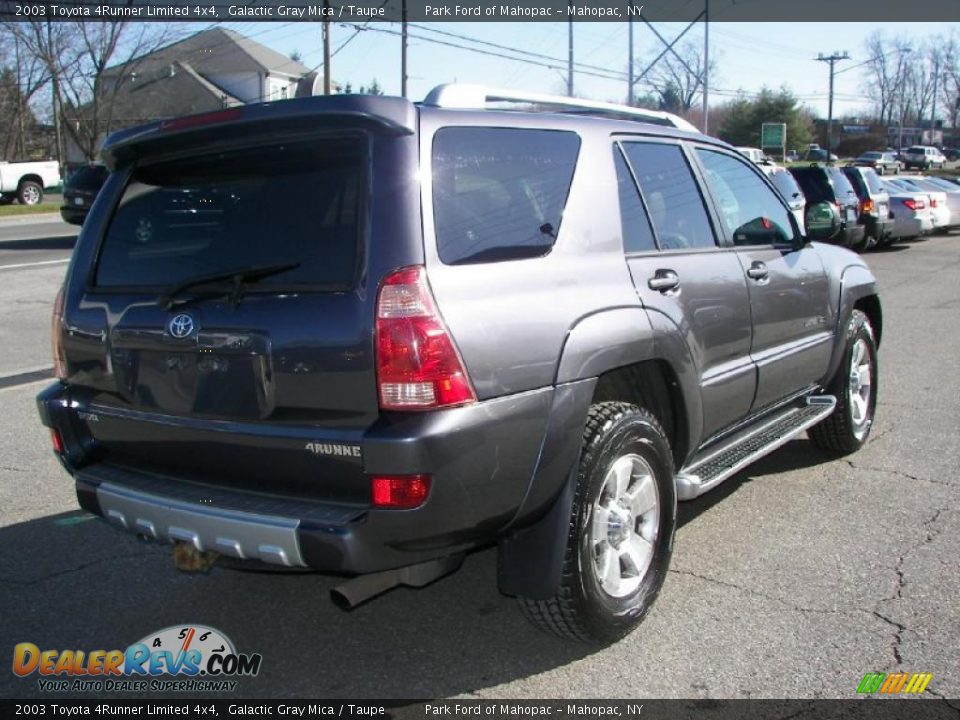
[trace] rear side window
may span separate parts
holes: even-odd
[[[663,250],[709,248],[717,246],[702,197],[680,147],[676,145],[652,143],[626,142],[622,145],[641,190],[659,246]]]
[[[617,176],[621,221],[624,249],[626,253],[651,251],[656,249],[650,223],[640,197],[638,190],[628,167],[618,147],[613,148]]]
[[[343,290],[352,286],[356,273],[362,210],[366,196],[363,166],[366,153],[364,139],[353,136],[334,139],[318,139],[220,152],[134,167],[101,246],[95,281],[98,287],[170,287],[193,277],[269,265],[298,264],[296,268],[261,280],[253,291],[277,286]]]
[[[432,150],[433,203],[438,253],[443,262],[449,265],[492,262],[541,256],[549,252],[556,240],[577,160],[580,138],[573,132],[501,128],[447,127],[435,133]]]

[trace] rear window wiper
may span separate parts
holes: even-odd
[[[227,281],[232,281],[233,287],[230,295],[231,303],[235,305],[239,300],[245,284],[255,282],[300,267],[299,261],[291,263],[257,266],[207,274],[190,278],[174,286],[160,296],[158,303],[164,310],[170,310],[174,305],[179,294],[191,288],[212,283]]]

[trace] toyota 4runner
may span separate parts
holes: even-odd
[[[761,171],[732,148],[673,116],[612,105],[456,85],[437,88],[419,105],[395,97],[335,96],[247,106],[129,129],[111,135],[102,152],[111,173],[84,225],[52,318],[56,381],[37,398],[58,459],[74,479],[80,505],[126,533],[172,544],[185,564],[264,563],[353,576],[333,592],[349,607],[399,584],[422,586],[457,568],[466,551],[496,543],[499,585],[537,625],[569,638],[609,642],[628,632],[647,613],[664,580],[673,544],[677,501],[694,499],[805,430],[820,448],[847,454],[866,442],[875,410],[881,317],[875,278],[855,253],[812,240],[834,236],[839,220],[827,203],[808,204],[806,235]]]

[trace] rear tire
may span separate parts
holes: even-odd
[[[18,187],[17,196],[21,205],[36,205],[42,202],[43,196],[43,189],[39,184],[33,181],[26,180],[21,182]]]
[[[808,431],[809,438],[821,449],[836,453],[847,454],[857,451],[866,443],[873,423],[877,396],[877,347],[871,324],[866,314],[854,309],[847,327],[845,337],[845,349],[840,366],[827,391],[838,399],[833,413]]]
[[[618,640],[637,626],[649,611],[662,586],[669,564],[676,521],[676,492],[672,454],[667,438],[657,419],[650,412],[628,403],[604,402],[593,405],[587,419],[559,591],[549,600],[517,598],[525,615],[535,626],[564,638],[604,644]]]

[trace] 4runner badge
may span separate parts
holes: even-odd
[[[312,452],[317,455],[350,457],[361,458],[361,448],[358,446],[337,444],[329,443],[309,442],[305,445],[305,449]]]

